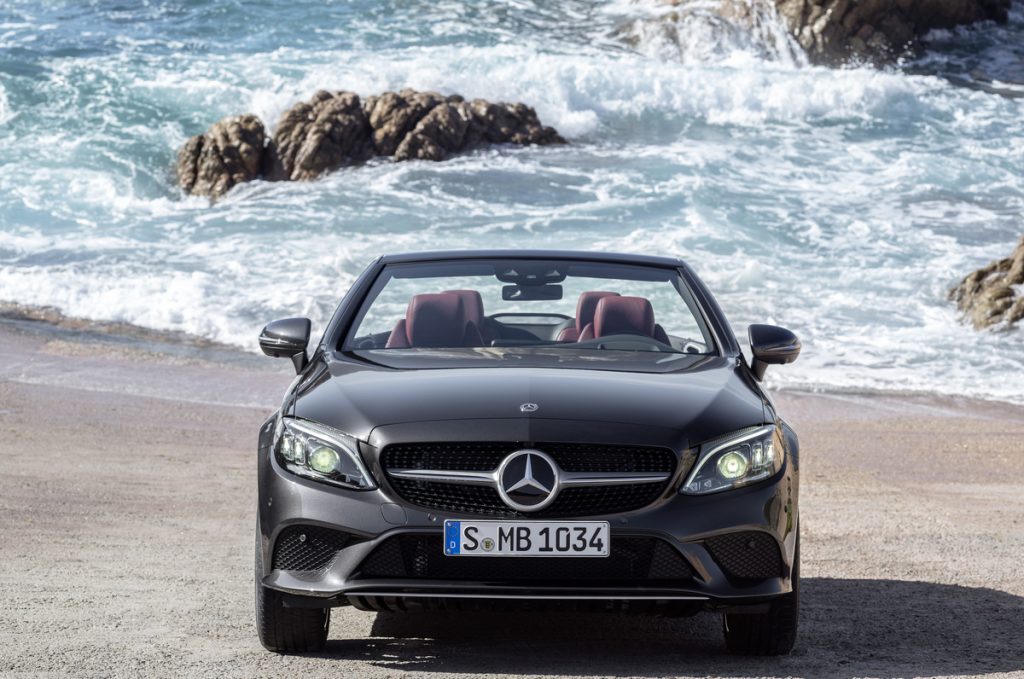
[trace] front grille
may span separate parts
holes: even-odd
[[[775,539],[767,533],[750,531],[734,533],[713,537],[705,541],[706,548],[716,562],[728,576],[743,579],[762,579],[783,576],[783,565],[781,555]]]
[[[316,526],[291,526],[281,532],[275,544],[272,562],[272,568],[293,571],[324,572],[340,550],[352,544],[353,536],[343,532]]]
[[[552,457],[563,471],[580,472],[632,472],[671,473],[676,467],[676,455],[668,448],[603,444],[496,442],[431,442],[394,444],[386,446],[380,458],[384,469],[421,469],[475,471],[493,471],[511,453],[524,448],[537,448]]]
[[[568,472],[647,473],[663,473],[671,475],[677,464],[676,454],[668,448],[603,444],[495,442],[468,442],[464,443],[417,443],[388,445],[382,452],[381,463],[385,470],[414,469],[473,471],[494,471],[510,453],[525,447],[536,448],[551,456],[561,469]],[[516,517],[525,515],[506,506],[494,487],[397,478],[388,476],[389,483],[402,498],[414,505],[455,513]],[[652,483],[563,488],[554,502],[545,509],[527,514],[532,517],[556,517],[598,515],[633,511],[654,502],[664,491],[669,480]]]
[[[357,578],[407,578],[464,581],[494,584],[526,581],[539,585],[570,585],[577,581],[604,581],[610,583],[633,583],[652,580],[665,581],[690,579],[693,574],[691,567],[679,552],[658,538],[621,537],[612,539],[609,557],[555,557],[533,558],[511,557],[451,557],[444,555],[442,535],[405,534],[387,539],[364,560],[356,574]]]

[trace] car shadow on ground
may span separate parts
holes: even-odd
[[[381,668],[446,673],[558,674],[662,677],[684,675],[757,676],[928,676],[1024,671],[1024,598],[990,589],[894,580],[809,578],[803,580],[799,641],[791,656],[776,658],[742,658],[725,654],[719,616],[704,613],[691,618],[662,618],[609,613],[529,612],[435,612],[377,614],[370,639],[330,640],[324,656],[367,661]]]

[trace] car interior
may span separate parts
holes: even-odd
[[[622,295],[612,291],[586,291],[579,295],[574,317],[548,312],[486,314],[481,293],[470,288],[412,295],[403,318],[397,320],[391,331],[360,338],[355,348],[362,349],[450,348],[467,347],[503,347],[551,345],[577,346],[581,348],[621,348],[636,350],[705,353],[707,349],[702,342],[686,338],[670,337],[656,320],[651,302],[643,297]],[[616,339],[614,347],[604,340]]]

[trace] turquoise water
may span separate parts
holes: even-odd
[[[749,322],[789,325],[805,339],[805,354],[797,364],[771,373],[775,386],[930,391],[1024,401],[1024,332],[977,333],[960,325],[944,291],[967,271],[1009,252],[1024,228],[1024,9],[1016,4],[1010,26],[935,33],[926,57],[890,70],[810,68],[772,30],[753,36],[726,32],[698,12],[684,25],[685,45],[634,25],[627,45],[621,27],[651,11],[633,3],[539,2],[356,2],[324,7],[320,2],[5,3],[0,14],[0,299],[56,306],[71,315],[190,332],[254,350],[256,333],[267,319],[304,313],[322,324],[355,275],[377,254],[407,250],[477,247],[559,247],[677,254],[686,258],[714,290],[739,334]],[[407,86],[530,103],[572,143],[564,148],[490,148],[440,164],[379,161],[307,184],[252,183],[216,203],[182,196],[173,183],[173,161],[179,144],[224,115],[252,111],[272,125],[288,106],[319,88],[354,90],[364,95]]]

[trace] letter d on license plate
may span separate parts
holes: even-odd
[[[609,522],[571,522],[446,520],[444,526],[444,553],[448,556],[457,556],[604,557],[609,555]]]

